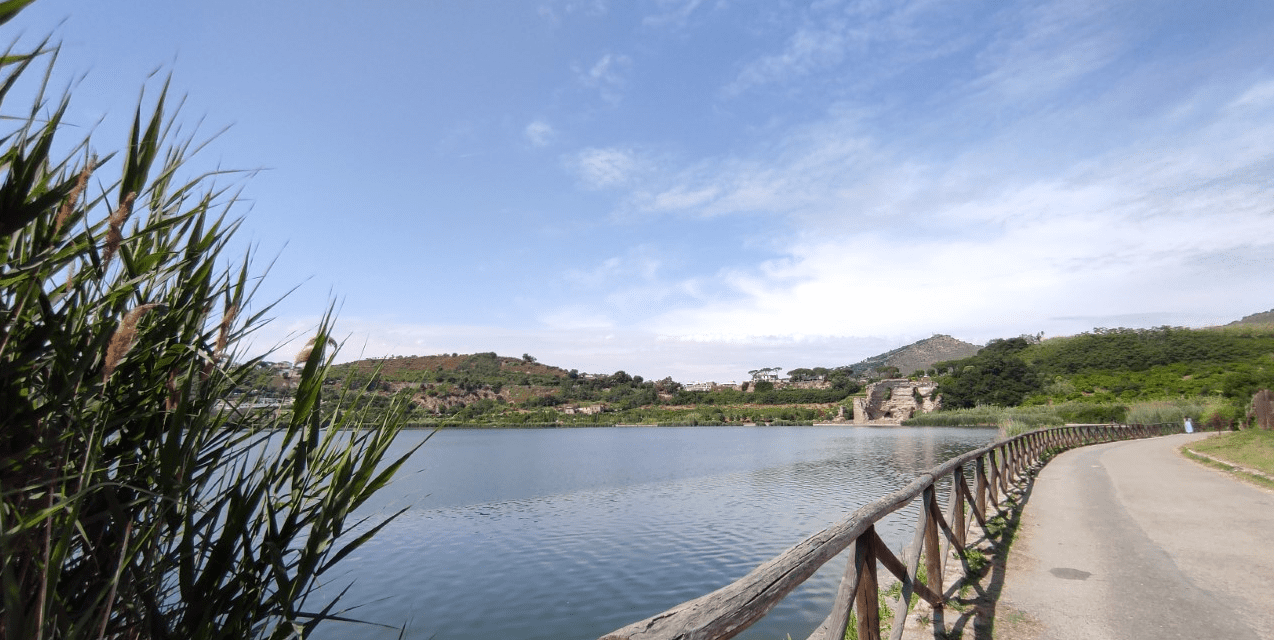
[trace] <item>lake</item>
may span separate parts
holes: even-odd
[[[835,426],[763,427],[627,427],[520,430],[453,429],[439,432],[416,453],[393,481],[358,516],[408,510],[334,571],[325,595],[353,583],[342,604],[360,606],[345,615],[407,628],[407,638],[450,640],[486,638],[590,640],[734,581],[768,559],[861,506],[909,483],[923,470],[994,440],[995,429]],[[739,638],[804,639],[827,616],[845,563],[838,557]],[[918,508],[912,504],[876,527],[883,539],[897,551],[910,539]],[[397,630],[330,622],[316,638],[397,639]],[[409,430],[394,444],[401,452],[428,434]]]

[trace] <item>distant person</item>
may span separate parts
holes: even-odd
[[[1184,427],[1186,433],[1193,433],[1193,427],[1191,419],[1187,416],[1184,420]]]

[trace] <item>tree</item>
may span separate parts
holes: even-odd
[[[334,565],[385,525],[375,525],[351,539],[344,535],[348,515],[388,482],[407,455],[381,464],[405,417],[406,405],[396,405],[376,427],[365,430],[359,410],[332,414],[321,388],[336,351],[330,310],[297,360],[293,405],[281,417],[226,400],[235,388],[251,384],[261,360],[240,353],[240,340],[260,326],[270,304],[248,311],[255,283],[248,256],[229,262],[223,252],[239,222],[226,217],[235,200],[212,172],[182,179],[195,140],[169,138],[178,128],[166,106],[167,83],[148,109],[138,104],[131,133],[118,153],[98,154],[93,141],[84,138],[64,157],[55,157],[71,96],[6,111],[29,115],[3,121],[0,156],[0,435],[0,638],[280,638],[303,635],[331,616],[331,605],[306,606],[306,597]],[[56,48],[42,43],[35,54],[7,53],[0,61],[6,89],[42,58],[52,64]],[[0,25],[29,2],[0,3]]]
[[[656,382],[655,387],[657,393],[674,394],[682,390],[682,385],[676,382],[669,376]]]
[[[522,357],[523,361],[527,363],[533,363],[537,361],[535,357],[525,352]]]
[[[938,391],[942,396],[944,406],[951,408],[971,408],[981,404],[1004,406],[1017,406],[1028,395],[1042,389],[1040,378],[1013,350],[984,350],[976,356],[956,362],[956,373],[940,380]]]

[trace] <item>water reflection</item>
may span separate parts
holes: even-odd
[[[370,510],[384,512],[408,505],[408,511],[342,567],[334,587],[355,581],[347,601],[369,604],[353,612],[357,617],[396,624],[411,620],[408,637],[450,639],[499,637],[590,639],[727,584],[798,541],[840,519],[858,507],[912,481],[919,472],[992,439],[994,430],[837,427],[696,427],[504,431],[460,430],[440,433],[419,452]],[[804,637],[827,614],[844,562],[833,561],[743,637],[748,638]],[[919,508],[912,506],[882,521],[877,531],[895,549],[908,539]],[[335,625],[323,637],[342,637],[354,630]],[[356,632],[369,638],[397,636],[361,627]]]

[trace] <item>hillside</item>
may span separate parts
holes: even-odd
[[[855,375],[864,376],[878,369],[894,368],[899,375],[909,375],[916,371],[929,369],[937,362],[960,359],[975,355],[982,348],[978,345],[964,342],[947,335],[937,335],[864,360],[849,367]]]
[[[471,378],[489,384],[500,382],[542,381],[553,380],[571,376],[567,370],[539,363],[531,356],[520,358],[502,357],[492,352],[474,354],[446,354],[426,356],[400,356],[366,359],[334,366],[331,375],[338,380],[351,375],[370,375],[375,371],[379,371],[379,379],[387,382],[424,382],[447,377]]]
[[[1039,341],[1026,337],[992,341],[975,356],[944,364],[949,373],[937,379],[946,409],[973,410],[990,407],[1034,407],[1065,421],[1119,421],[1150,407],[1160,415],[1164,406],[1191,408],[1183,414],[1201,417],[1206,406],[1209,423],[1232,424],[1245,423],[1252,397],[1258,390],[1274,388],[1274,324],[1248,323],[1236,326],[1194,329],[1177,327],[1097,329],[1078,335]]]
[[[421,424],[458,424],[478,426],[627,424],[772,424],[801,423],[852,418],[853,397],[865,382],[940,368],[949,373],[938,379],[945,406],[950,409],[998,406],[1047,409],[1051,420],[1118,420],[1139,403],[1195,401],[1223,408],[1226,415],[1239,420],[1254,389],[1274,386],[1274,325],[1268,321],[1273,312],[1254,314],[1230,325],[1198,330],[1163,327],[1152,329],[1107,329],[1041,341],[1031,336],[992,341],[984,348],[940,334],[845,367],[823,370],[823,375],[794,385],[766,382],[739,389],[688,391],[670,378],[654,381],[618,371],[612,374],[585,374],[542,363],[528,355],[516,358],[489,353],[377,358],[336,365],[329,374],[329,383],[369,392],[358,403],[372,420],[395,400],[410,404],[412,421]],[[277,365],[263,365],[262,375],[248,392],[280,396],[289,388]]]
[[[1256,313],[1246,316],[1239,320],[1232,322],[1224,326],[1259,325],[1274,325],[1274,309],[1269,311]]]

